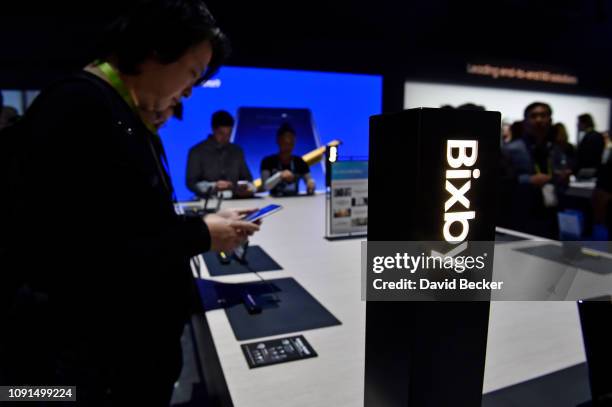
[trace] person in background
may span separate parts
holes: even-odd
[[[612,148],[612,143],[610,139],[610,135],[609,130],[607,130],[601,133],[604,139],[604,151],[602,155],[602,164],[608,163],[607,162],[610,156],[610,152]]]
[[[212,133],[202,142],[194,146],[189,150],[186,181],[188,189],[198,196],[206,196],[209,192],[222,191],[232,191],[234,197],[248,197],[253,195],[254,189],[252,184],[253,178],[246,162],[242,148],[230,142],[232,132],[234,124],[234,118],[226,111],[221,110],[214,113],[211,120]]]
[[[593,232],[592,236],[593,240],[604,241],[610,240],[610,231],[612,228],[612,157],[609,157],[605,164],[601,168],[598,175],[596,186],[592,196],[593,212]]]
[[[523,121],[515,121],[511,123],[507,121],[502,121],[502,144],[507,144],[514,140],[515,140],[521,137],[523,132]]]
[[[512,139],[511,141],[517,140],[517,139],[521,138],[524,132],[524,122],[521,120],[512,123],[511,127],[510,125],[510,130],[512,135]]]
[[[457,107],[458,110],[464,110],[481,111],[485,111],[486,109],[484,106],[475,104],[476,103],[468,102],[467,102]]]
[[[579,141],[577,149],[575,172],[577,173],[582,169],[593,169],[597,170],[601,167],[602,157],[605,145],[605,142],[602,134],[596,131],[594,120],[590,114],[581,114],[578,118],[578,125],[579,137]]]
[[[558,122],[553,127],[553,143],[559,147],[560,153],[563,155],[559,158],[562,160],[560,164],[569,169],[575,168],[575,160],[576,150],[573,144],[570,144],[568,134],[566,128],[563,123]]]
[[[502,162],[506,167],[503,171],[503,179],[510,204],[508,209],[509,213],[506,219],[507,226],[537,235],[553,238],[557,238],[557,228],[556,213],[558,205],[558,197],[568,184],[570,171],[560,147],[550,141],[553,139],[552,110],[548,104],[540,102],[534,102],[524,109],[523,135],[502,147]]]
[[[505,120],[503,121],[502,122],[501,143],[502,144],[506,144],[512,141],[512,135],[511,124]]]
[[[302,179],[306,182],[307,194],[313,194],[315,189],[315,183],[310,174],[309,168],[302,158],[292,154],[295,146],[296,136],[295,130],[289,124],[285,123],[280,126],[277,132],[277,143],[279,147],[279,152],[264,158],[261,164],[261,176],[264,189],[269,191],[274,195],[294,195],[298,194],[299,188],[299,180]]]

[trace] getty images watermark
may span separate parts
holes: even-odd
[[[603,299],[612,294],[612,245],[608,242],[560,242],[548,240],[517,240],[504,241],[465,241],[455,245],[445,241],[362,242],[362,299],[369,301],[521,301],[565,300],[572,301],[593,298]]]

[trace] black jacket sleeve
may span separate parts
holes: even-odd
[[[189,216],[177,215],[175,223],[170,226],[155,232],[132,236],[126,238],[126,249],[129,253],[146,256],[150,254],[161,255],[177,255],[185,258],[192,257],[207,251],[211,249],[211,237],[208,229],[205,223],[201,218]]]

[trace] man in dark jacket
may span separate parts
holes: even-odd
[[[182,0],[160,0],[137,5],[108,29],[107,46],[96,63],[42,91],[23,119],[19,156],[9,215],[12,238],[8,272],[19,277],[23,283],[20,299],[4,322],[1,354],[2,384],[77,385],[77,401],[84,405],[168,405],[182,363],[180,339],[185,321],[197,305],[189,258],[210,249],[231,250],[259,227],[239,220],[241,213],[233,210],[204,218],[179,216],[174,209],[172,184],[167,172],[165,152],[155,129],[157,119],[191,93],[191,87],[212,76],[223,59],[225,38],[202,2]]]
[[[251,184],[252,180],[252,175],[246,162],[242,148],[230,142],[231,135],[234,124],[234,120],[229,112],[221,110],[214,113],[211,120],[212,133],[207,139],[191,148],[188,155],[187,176],[187,187],[198,196],[204,196],[213,191],[229,191],[239,197],[247,197],[253,195],[254,189]]]
[[[592,196],[593,208],[593,240],[610,241],[610,230],[612,230],[612,157],[610,157],[600,169],[595,189]]]
[[[577,174],[582,169],[588,168],[597,170],[601,167],[603,151],[605,146],[603,135],[595,130],[595,124],[591,114],[583,114],[578,117],[578,128],[579,132],[582,136],[577,148],[575,173]]]

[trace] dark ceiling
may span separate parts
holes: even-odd
[[[207,4],[232,41],[234,52],[229,64],[260,66],[399,74],[432,70],[442,74],[454,64],[461,67],[468,61],[505,61],[551,67],[577,74],[588,88],[600,88],[603,93],[612,93],[612,82],[608,77],[612,69],[612,7],[606,0],[543,0],[453,1],[449,0],[344,2],[330,0],[326,2],[296,1],[275,2],[257,1],[224,1],[210,0]],[[37,87],[49,79],[82,65],[91,57],[92,47],[100,30],[120,6],[112,7],[113,2],[89,2],[68,10],[54,2],[50,10],[36,9],[37,15],[26,15],[23,9],[13,13],[3,13],[0,22],[2,43],[0,59],[0,86]]]

